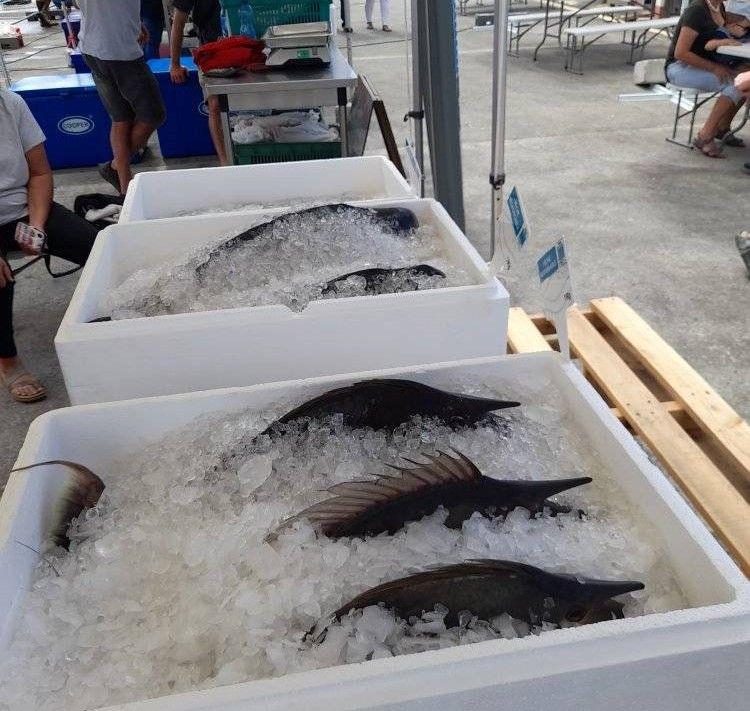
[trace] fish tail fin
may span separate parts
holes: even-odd
[[[40,467],[57,465],[64,467],[66,480],[60,492],[56,508],[50,528],[49,535],[55,544],[64,548],[68,548],[70,543],[67,534],[71,521],[78,517],[84,509],[94,506],[98,501],[105,487],[103,481],[93,472],[83,465],[66,460],[50,460],[12,469],[10,473],[26,471]]]

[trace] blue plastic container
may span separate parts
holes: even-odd
[[[74,51],[69,51],[69,65],[74,69],[77,74],[86,73],[90,74],[90,69],[86,63],[81,53]]]
[[[198,70],[192,58],[182,57],[181,62],[182,66],[188,69],[188,78],[184,84],[174,84],[171,80],[169,70],[170,62],[168,58],[150,60],[148,63],[158,81],[166,109],[167,117],[165,122],[158,130],[159,143],[163,157],[171,158],[214,154],[214,149],[208,126],[208,112],[201,88],[198,81]]]
[[[100,100],[90,74],[70,74],[59,76],[39,76],[22,79],[13,83],[11,89],[23,97],[45,134],[47,155],[53,169],[90,166],[112,159],[109,138],[111,122]]]

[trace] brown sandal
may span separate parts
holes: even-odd
[[[693,145],[697,148],[706,156],[712,158],[726,158],[720,147],[718,146],[713,138],[709,139],[704,139],[697,137],[693,139]]]
[[[19,365],[8,373],[0,373],[0,379],[4,384],[15,401],[23,403],[32,403],[45,399],[47,395],[46,390],[42,384],[21,365]],[[21,394],[21,390],[25,387],[34,389],[32,394]]]

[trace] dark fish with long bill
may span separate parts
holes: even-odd
[[[315,220],[319,221],[324,229],[335,230],[335,225],[329,224],[332,218],[350,219],[354,218],[369,223],[386,233],[396,235],[410,233],[419,226],[418,220],[412,211],[398,207],[381,207],[373,208],[361,207],[344,204],[335,204],[315,207],[300,211],[287,213],[262,224],[253,227],[225,241],[213,249],[196,267],[196,275],[200,278],[205,276],[213,262],[220,256],[240,250],[244,245],[255,240],[271,236],[276,229],[286,230],[296,228],[301,217],[305,220],[306,229],[316,229]]]
[[[340,619],[351,611],[374,605],[384,605],[405,620],[433,610],[436,604],[444,605],[449,611],[445,620],[447,627],[458,625],[459,613],[467,611],[484,620],[489,620],[504,613],[533,625],[546,622],[564,626],[584,625],[623,617],[623,603],[612,598],[644,589],[643,583],[635,581],[599,580],[575,575],[551,573],[527,564],[504,560],[480,559],[430,570],[382,584],[359,595],[334,613],[334,619]]]
[[[452,393],[414,381],[399,379],[372,379],[329,391],[295,408],[270,425],[262,434],[274,434],[283,430],[284,426],[298,421],[320,419],[336,415],[343,416],[343,424],[352,428],[365,428],[393,430],[416,416],[436,418],[451,426],[472,426],[486,419],[494,411],[520,406],[519,402]]]
[[[442,452],[437,455],[422,454],[429,461],[425,463],[410,461],[415,467],[391,467],[400,473],[396,476],[380,475],[374,480],[339,483],[327,490],[337,495],[309,507],[282,525],[306,518],[323,534],[332,538],[351,536],[375,536],[384,532],[392,534],[401,529],[407,522],[418,520],[432,513],[442,506],[449,512],[444,525],[458,529],[476,511],[489,517],[505,514],[518,507],[526,508],[532,515],[548,508],[551,514],[568,513],[570,508],[548,500],[550,496],[592,482],[589,477],[543,481],[498,480],[485,476],[469,458],[454,450],[455,456]]]

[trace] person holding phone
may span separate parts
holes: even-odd
[[[96,228],[69,210],[53,201],[53,178],[44,147],[45,136],[22,97],[8,90],[0,90],[0,383],[4,384],[13,399],[23,403],[35,402],[46,397],[45,387],[25,369],[18,356],[13,334],[13,317],[14,278],[6,257],[9,252],[21,250],[30,255],[47,253],[80,265],[84,264],[98,234]]]

